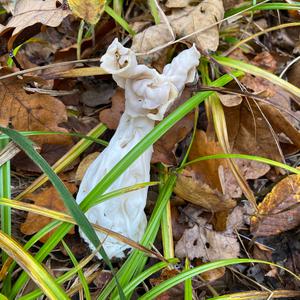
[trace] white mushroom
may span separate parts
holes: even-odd
[[[168,65],[164,69],[162,74],[151,68],[138,64],[133,50],[123,47],[116,38],[109,47],[101,60],[101,67],[111,74],[119,86],[125,89],[125,110],[121,118],[117,129],[108,146],[89,167],[84,176],[76,200],[79,204],[101,179],[148,133],[153,129],[156,120],[162,120],[167,109],[181,93],[186,83],[193,81],[196,73],[196,68],[199,62],[200,55],[195,46],[181,53]],[[147,187],[108,200],[91,208],[86,214],[89,221],[115,231],[137,242],[142,238],[147,224],[146,216],[144,212],[147,196]],[[110,186],[107,192],[144,182],[150,181],[150,162],[153,150],[151,146]],[[109,257],[124,257],[124,252],[129,246],[103,234],[97,233]],[[93,250],[92,245],[81,231],[82,236]]]

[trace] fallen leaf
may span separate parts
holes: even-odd
[[[276,134],[274,137],[267,121],[263,116],[258,106],[249,101],[243,101],[240,105],[228,108],[224,106],[228,134],[231,147],[233,153],[240,153],[260,156],[272,159],[280,162],[282,158],[278,147]],[[259,172],[258,176],[261,176],[270,169],[268,166],[261,164],[261,168],[256,170]]]
[[[81,161],[76,171],[75,179],[77,182],[81,181],[87,169],[94,160],[98,157],[100,152],[95,152],[88,155],[82,160]]]
[[[257,215],[251,218],[251,232],[256,236],[267,236],[276,235],[282,232],[293,229],[300,224],[300,206],[299,202],[300,194],[300,175],[293,174],[280,181],[264,199],[259,205]]]
[[[63,19],[70,14],[70,11],[56,6],[57,0],[30,1],[32,0],[18,0],[14,8],[12,17],[6,25],[0,32],[1,34],[11,28],[15,28],[13,31],[12,36],[17,34],[24,29],[37,23],[41,23],[48,26],[55,27],[59,26]]]
[[[209,50],[216,51],[218,47],[219,43],[219,32],[218,25],[212,25],[214,24],[222,19],[224,15],[223,1],[217,0],[208,0],[200,3],[199,5],[195,6],[186,7],[182,9],[172,11],[171,15],[168,17],[170,21],[172,27],[178,38],[182,37],[187,36],[202,29],[202,31],[187,38],[185,40],[196,44],[199,49],[204,50]]]
[[[88,23],[94,25],[98,22],[104,10],[105,4],[106,4],[106,0],[67,0],[67,1],[72,12],[77,16],[81,18]]]
[[[191,168],[195,173],[196,178],[209,185],[212,189],[216,189],[220,192],[224,192],[222,186],[219,176],[219,169],[222,165],[225,169],[229,169],[227,165],[226,160],[222,159],[215,159],[213,160],[209,160],[201,161],[193,164],[188,168]],[[207,136],[207,134],[203,131],[197,129],[194,139],[189,155],[189,159],[190,161],[198,158],[204,156],[223,153],[223,151],[219,143]]]
[[[218,96],[221,102],[224,106],[229,107],[235,106],[241,104],[241,103],[243,100],[241,96],[240,95],[224,94],[218,94]]]
[[[223,259],[235,258],[239,256],[240,248],[237,238],[233,235],[228,233],[221,233],[217,232],[212,229],[211,225],[206,224],[206,220],[202,218],[198,218],[197,222],[198,221],[202,223],[201,225],[196,224],[191,228],[186,230],[181,238],[176,245],[175,249],[175,253],[177,257],[182,258],[187,257],[191,260],[195,258],[200,258],[204,261],[213,261]]]
[[[133,37],[132,45],[131,49],[137,53],[146,53],[151,50],[162,45],[166,44],[174,39],[170,30],[166,24],[160,24],[152,26],[147,28]],[[139,63],[142,63],[147,65],[151,65],[155,61],[156,61],[161,57],[166,55],[167,48],[161,50],[151,54],[140,56],[138,58]]]
[[[5,79],[0,81],[0,124],[5,127],[11,124],[14,129],[22,131],[55,131],[68,133],[68,131],[57,124],[59,124],[67,120],[67,115],[65,107],[62,102],[55,98],[48,95],[34,94],[27,93],[23,88],[28,82],[32,82],[36,79],[31,77],[27,79],[11,78]],[[60,135],[40,135],[42,136],[33,137],[32,140],[40,145],[47,144],[62,144],[66,145],[72,143],[72,139],[68,136]],[[6,74],[6,72],[2,70],[1,74]]]
[[[57,211],[61,212],[65,212],[67,211],[56,189],[52,186],[49,186],[44,189],[36,193],[27,194],[25,198],[34,201],[34,204],[43,207]],[[20,228],[22,233],[28,235],[33,235],[45,226],[50,223],[53,219],[35,214],[36,213],[29,212],[26,219],[24,223],[22,223]],[[76,185],[72,183],[64,182],[65,185],[69,191],[73,194],[77,191]],[[55,229],[44,236],[39,240],[42,242],[46,242],[51,235],[52,235]],[[74,228],[69,232],[74,234]]]
[[[192,173],[189,174],[188,171],[184,171],[184,172],[178,175],[176,183],[174,190],[175,194],[185,200],[194,204],[202,207],[211,212],[216,212],[226,210],[232,208],[236,205],[236,201],[225,195],[217,189],[213,189],[211,186],[204,182],[193,177]]]
[[[225,267],[219,267],[221,268],[216,268],[209,271],[207,271],[201,274],[201,278],[206,281],[208,282],[212,282],[217,280],[221,278],[225,275],[225,271],[226,271]]]
[[[218,48],[219,42],[219,26],[214,24],[222,19],[224,15],[223,1],[219,0],[206,0],[195,6],[195,1],[168,1],[167,5],[174,8],[167,17],[169,23],[169,27],[166,23],[151,26],[136,35],[133,39],[133,45],[132,49],[137,52],[146,53],[153,49],[163,46],[174,39],[173,34],[178,38],[186,37],[184,40],[192,44],[195,43],[198,48],[204,51],[210,50],[214,51]],[[163,50],[163,49],[152,54],[147,54],[142,58],[142,62],[146,64],[150,64],[166,54],[167,49]],[[173,31],[171,33],[170,26]],[[192,4],[190,6],[186,4]]]

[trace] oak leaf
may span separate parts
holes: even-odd
[[[34,1],[30,0],[18,0],[13,10],[12,17],[6,25],[0,32],[0,34],[4,32],[10,28],[15,28],[12,35],[15,35],[27,27],[31,26],[37,23],[41,23],[48,26],[55,27],[59,26],[63,19],[70,14],[70,11],[62,8],[63,7],[56,7],[57,1],[55,0],[36,0]]]
[[[256,236],[268,236],[275,235],[294,228],[300,224],[300,205],[299,201],[300,197],[300,175],[293,174],[280,181],[264,199],[259,205],[257,215],[251,218],[251,232]]]
[[[61,212],[65,212],[67,211],[56,189],[52,186],[49,186],[44,189],[36,193],[31,193],[26,195],[26,199],[29,199],[35,202],[33,204],[43,207],[57,211]],[[22,233],[29,235],[35,234],[37,232],[52,221],[53,219],[35,214],[36,213],[29,212],[26,219],[24,223],[22,223],[20,228]],[[77,191],[76,185],[72,183],[64,182],[65,185],[69,191],[73,194]],[[50,236],[52,235],[55,230],[53,230],[42,238],[40,241],[43,242],[47,241]],[[74,234],[74,228],[69,232]]]

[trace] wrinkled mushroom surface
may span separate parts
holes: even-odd
[[[121,118],[117,129],[108,146],[88,168],[81,183],[76,200],[79,204],[93,188],[143,137],[153,129],[156,120],[162,120],[167,109],[181,93],[186,83],[193,81],[196,73],[196,68],[199,62],[200,54],[194,46],[182,52],[169,64],[165,66],[163,73],[159,74],[156,70],[137,63],[136,57],[133,51],[124,47],[115,39],[109,47],[101,60],[101,67],[113,75],[113,78],[120,87],[125,89],[125,110]],[[142,238],[147,224],[146,216],[144,212],[147,196],[147,187],[108,200],[89,209],[86,215],[90,222],[100,225],[119,233],[137,242]],[[109,188],[106,192],[112,191],[139,183],[148,182],[150,178],[150,163],[153,147],[149,147]],[[109,257],[124,257],[124,252],[129,246],[101,233],[97,232],[99,238],[103,243],[104,248]],[[92,245],[82,232],[79,232],[92,249]]]

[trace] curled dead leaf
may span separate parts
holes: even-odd
[[[275,235],[294,228],[300,224],[300,205],[299,201],[300,197],[300,175],[293,174],[280,181],[264,199],[259,205],[257,215],[251,218],[251,232],[256,236],[268,236]]]
[[[133,37],[132,46],[132,50],[138,53],[146,53],[151,50],[157,47],[167,43],[173,40],[172,34],[166,24],[160,24],[158,25],[150,26],[143,31],[137,34]],[[166,54],[166,50],[156,51],[155,53],[138,57],[139,63],[150,64],[154,61],[157,61],[161,56]]]
[[[188,173],[188,170],[178,175],[174,191],[178,196],[185,200],[194,204],[202,207],[209,211],[215,212],[229,209],[235,207],[236,201],[225,195],[218,190],[211,187],[211,186],[204,182],[195,178]]]
[[[224,15],[223,1],[217,0],[208,0],[202,2],[198,5],[194,6],[186,7],[182,9],[176,10],[175,9],[169,17],[171,25],[177,37],[182,37],[187,36],[202,29],[204,30],[185,39],[188,41],[196,44],[199,49],[206,50],[210,50],[214,51],[218,48],[219,40],[219,32],[218,25],[213,25],[222,19]]]
[[[34,204],[43,207],[47,208],[61,212],[65,212],[67,211],[56,189],[52,186],[49,186],[44,189],[36,193],[27,194],[25,198],[34,201]],[[31,212],[29,212],[26,219],[24,223],[22,223],[20,228],[21,232],[27,235],[31,235],[37,232],[52,221],[53,219],[35,214]],[[76,185],[72,183],[64,182],[65,185],[69,191],[73,194],[77,191]],[[55,230],[54,230],[44,236],[39,240],[45,243]],[[74,234],[74,228],[69,232]]]

